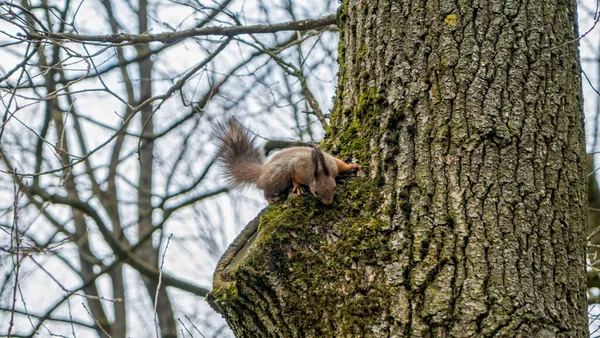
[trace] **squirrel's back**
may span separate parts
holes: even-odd
[[[227,121],[218,123],[214,129],[218,147],[217,160],[222,166],[224,170],[224,175],[231,187],[242,187],[248,184],[256,184],[261,174],[263,165],[265,158],[263,151],[256,145],[256,138],[236,120],[231,119]]]

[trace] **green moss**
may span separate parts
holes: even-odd
[[[343,30],[342,24],[344,23],[348,16],[348,10],[349,0],[343,0],[340,2],[340,6],[338,10],[338,17],[340,30]]]
[[[295,227],[302,225],[310,226],[310,224],[318,221],[329,222],[333,218],[346,214],[359,214],[364,210],[376,208],[379,202],[379,193],[375,184],[371,181],[365,178],[352,178],[344,177],[340,181],[334,202],[332,206],[326,206],[319,202],[316,198],[306,195],[299,195],[290,194],[288,198],[285,202],[274,204],[270,206],[262,217],[259,226],[261,232],[270,230],[274,223],[277,227],[286,226],[288,223]]]
[[[358,160],[363,170],[367,171],[370,157],[369,140],[374,133],[381,134],[379,123],[379,117],[382,111],[381,107],[384,102],[384,95],[374,88],[367,89],[358,99],[358,103],[354,108],[343,107],[345,76],[353,76],[347,73],[346,66],[346,59],[344,41],[349,0],[343,0],[338,11],[339,18],[338,22],[340,34],[340,39],[338,47],[339,77],[333,109],[323,145],[324,149],[345,160]],[[354,62],[361,63],[368,53],[368,46],[364,43],[354,57]],[[338,123],[342,116],[348,122]]]
[[[346,333],[358,332],[367,327],[366,322],[372,313],[379,313],[390,296],[384,295],[373,289],[364,290],[361,281],[365,273],[357,270],[356,263],[377,265],[382,262],[392,259],[393,253],[389,251],[390,234],[387,223],[382,220],[380,208],[382,201],[376,184],[369,179],[342,177],[333,205],[325,206],[312,196],[303,196],[290,195],[286,201],[271,205],[261,218],[259,232],[255,243],[256,249],[234,273],[232,286],[213,292],[218,302],[235,302],[238,292],[243,295],[244,287],[235,284],[251,275],[253,283],[260,283],[261,278],[267,280],[272,276],[277,276],[289,292],[286,302],[295,309],[286,313],[298,313],[298,317],[291,320],[296,327],[313,330],[320,335],[333,336],[327,321],[319,320],[315,311],[301,306],[341,308],[332,320],[337,321],[342,320]],[[334,282],[347,276],[358,282],[348,285],[348,297],[333,287]],[[311,298],[310,303],[302,299]],[[364,307],[364,301],[368,302],[368,307]]]
[[[350,123],[346,126],[344,130],[334,130],[332,126],[328,132],[327,139],[324,146],[329,149],[333,149],[335,154],[344,159],[356,158],[361,165],[363,170],[368,170],[369,159],[370,157],[369,141],[373,135],[380,135],[385,131],[380,129],[379,120],[384,102],[384,97],[375,89],[368,89],[359,96],[358,103],[353,109],[344,111],[334,110],[332,117],[333,122],[341,115],[350,116]]]
[[[336,120],[337,115],[335,113],[341,105],[344,90],[343,89],[343,85],[345,81],[345,54],[344,35],[345,25],[348,15],[348,8],[349,0],[343,0],[338,10],[338,25],[339,31],[338,54],[338,62],[339,66],[338,75],[338,87],[337,85],[334,101],[334,108],[331,115],[328,131],[327,129],[325,133],[331,133]]]
[[[434,85],[431,89],[431,94],[433,99],[432,102],[434,104],[438,104],[444,102],[444,100],[441,96],[437,87],[435,86]]]
[[[211,291],[209,295],[214,303],[218,305],[226,303],[233,299],[235,299],[238,295],[238,291],[236,287],[235,288],[235,283],[224,283],[222,287]]]
[[[349,0],[343,0],[338,10],[338,26],[339,30],[340,38],[338,46],[338,63],[341,65],[344,59],[344,46],[343,42],[345,23],[348,17],[348,8]]]
[[[359,155],[364,153],[363,150],[366,146],[366,138],[360,134],[360,124],[356,119],[350,123],[345,132],[338,136],[339,140],[341,143],[341,147],[339,150],[339,154],[343,157],[350,157],[354,155],[358,158],[359,162],[364,165],[367,161],[367,158]]]
[[[365,57],[367,54],[368,49],[366,43],[362,45],[360,52],[356,54],[357,56],[355,61],[358,63],[365,59]]]
[[[448,60],[446,57],[442,57],[441,62],[437,65],[436,69],[438,73],[443,73],[447,68],[448,70]]]
[[[359,97],[359,102],[355,109],[356,116],[361,117],[372,117],[379,114],[378,107],[384,101],[384,97],[375,89],[369,88],[362,93]]]

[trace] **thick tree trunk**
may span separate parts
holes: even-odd
[[[269,207],[261,218],[259,229],[217,275],[209,301],[225,317],[238,337],[352,336],[475,337],[585,337],[587,332],[585,256],[586,202],[585,155],[575,1],[423,1],[349,0],[341,5],[340,76],[336,104],[325,145],[334,153],[358,160],[362,166],[361,177],[344,179],[333,206],[322,206],[309,197],[291,197],[287,202]]]

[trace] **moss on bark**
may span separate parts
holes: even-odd
[[[236,319],[229,322],[240,336],[273,336],[291,337],[301,331],[310,336],[332,336],[364,332],[370,325],[365,312],[382,310],[392,295],[382,279],[380,288],[371,283],[377,274],[375,267],[385,266],[394,261],[397,255],[390,247],[391,230],[381,209],[381,199],[378,189],[370,179],[345,177],[339,184],[335,202],[332,206],[325,206],[311,196],[290,196],[287,201],[269,206],[261,219],[257,233],[241,265],[232,264],[224,274],[229,284],[213,292],[211,302],[216,309],[238,317],[242,313],[252,313],[257,315],[251,328],[240,326]],[[322,318],[320,311],[314,311],[314,307],[333,309],[329,318]],[[262,300],[250,307],[248,300],[260,294]],[[271,283],[276,279],[286,287],[281,289]],[[285,313],[285,327],[274,328],[284,324],[278,313]],[[286,299],[284,304],[274,305],[279,299]],[[274,324],[262,327],[257,322]],[[342,328],[335,328],[339,323],[343,323]]]

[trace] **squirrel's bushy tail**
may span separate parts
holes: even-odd
[[[221,165],[228,183],[232,188],[243,187],[248,184],[256,184],[261,174],[264,161],[264,152],[257,146],[255,141],[256,137],[253,135],[238,122],[234,119],[230,119],[225,122],[219,122],[214,129],[218,147],[217,160]]]

